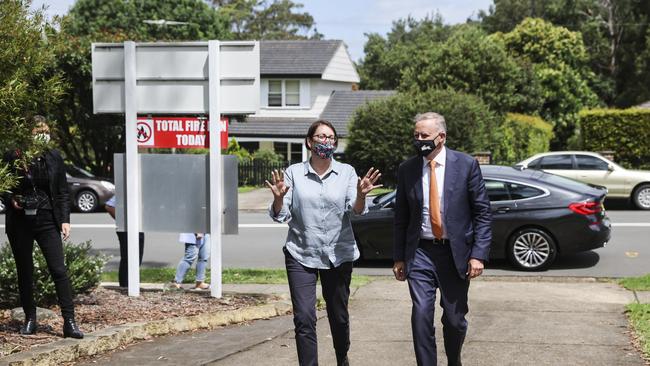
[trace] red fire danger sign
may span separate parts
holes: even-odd
[[[137,139],[139,147],[168,148],[209,148],[209,135],[208,120],[194,117],[138,117],[137,124]],[[222,148],[226,148],[228,143],[228,117],[221,117],[220,124],[220,130],[221,144]]]

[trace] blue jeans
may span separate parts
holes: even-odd
[[[185,252],[184,256],[179,263],[176,270],[175,281],[177,283],[182,283],[187,272],[195,260],[197,261],[196,268],[196,282],[203,282],[205,279],[205,274],[209,256],[210,256],[210,252],[209,243],[206,243],[205,237],[199,240],[199,244],[185,243]]]

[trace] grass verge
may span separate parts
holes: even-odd
[[[222,282],[225,284],[284,284],[288,282],[285,269],[243,269],[233,268],[231,269],[224,269],[222,273]],[[140,281],[143,283],[164,283],[172,281],[175,275],[175,268],[142,268],[140,271]],[[360,275],[352,274],[351,287],[359,287],[371,282],[371,277]],[[109,271],[102,273],[102,281],[107,282],[118,282],[118,275],[117,271]],[[193,283],[196,274],[195,269],[190,269],[185,277],[184,283]],[[210,278],[210,270],[208,269],[206,274],[206,278]]]
[[[646,274],[645,276],[635,277],[630,277],[624,278],[619,281],[619,284],[629,290],[640,291],[650,291],[650,274]]]
[[[251,186],[241,186],[239,187],[238,188],[238,193],[246,193],[254,190],[261,187]]]
[[[630,322],[636,334],[636,341],[638,341],[639,346],[646,360],[650,360],[650,304],[640,304],[635,303],[627,305],[627,311]]]

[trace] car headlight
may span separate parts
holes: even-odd
[[[102,186],[105,188],[110,191],[114,191],[115,189],[115,187],[113,183],[106,181],[101,181]]]

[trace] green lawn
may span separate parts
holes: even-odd
[[[389,188],[381,187],[371,191],[369,194],[369,196],[376,196],[393,191],[395,189],[393,188]]]
[[[646,359],[650,359],[650,304],[638,304],[634,303],[627,306],[627,310],[630,321],[636,333],[638,341]]]
[[[650,291],[650,274],[646,274],[648,275],[637,277],[630,277],[619,280],[619,284],[629,290],[642,291]]]
[[[238,193],[246,193],[254,190],[259,188],[261,187],[251,186],[242,186],[238,187]]]
[[[224,269],[222,273],[222,282],[225,284],[283,284],[287,283],[286,271],[283,269]],[[165,283],[173,280],[175,273],[175,268],[142,268],[140,271],[140,281],[143,283]],[[353,274],[351,287],[359,287],[371,282],[371,277]],[[118,282],[118,275],[116,271],[111,271],[102,273],[102,281],[107,282]],[[185,277],[185,283],[193,283],[195,276],[195,269],[190,269]],[[209,268],[205,277],[209,278],[210,275]]]

